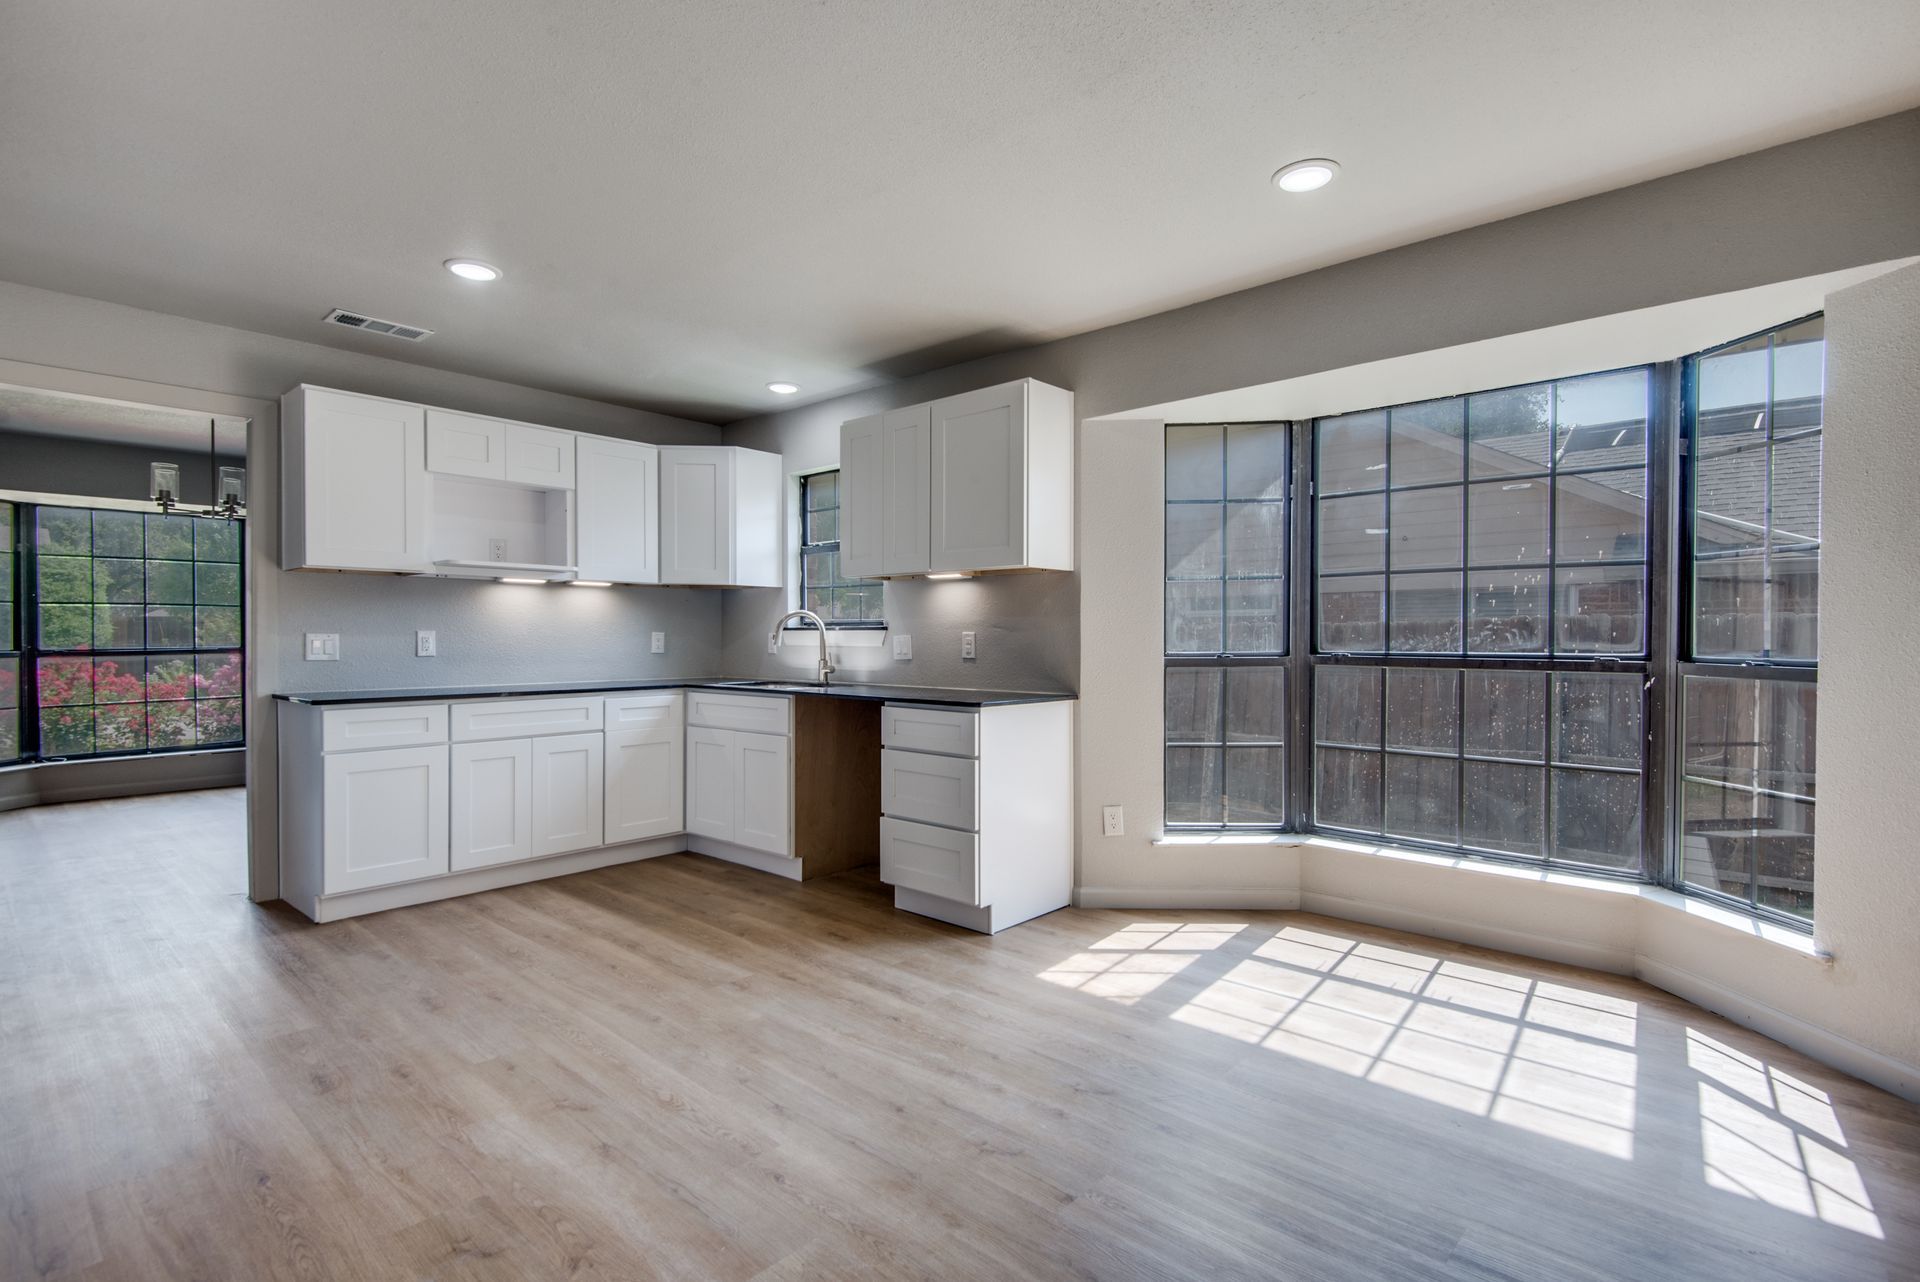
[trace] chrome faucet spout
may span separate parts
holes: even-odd
[[[826,626],[820,616],[809,610],[802,609],[790,611],[782,616],[775,624],[770,635],[770,642],[777,645],[782,631],[790,620],[799,619],[810,621],[818,631],[820,650],[817,666],[818,678],[822,685],[828,684],[832,673],[836,670],[829,653]]]

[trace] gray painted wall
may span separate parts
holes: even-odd
[[[1426,241],[1125,324],[945,369],[726,427],[726,443],[783,452],[792,468],[836,465],[838,425],[847,419],[1022,377],[1033,377],[1074,391],[1081,419],[1683,300],[1903,257],[1920,251],[1920,111],[1911,111],[1661,179]],[[888,585],[888,623],[915,636],[916,660],[891,666],[900,679],[978,685],[1071,685],[1089,695],[1079,633],[1097,615],[1105,587],[1087,574],[1089,533],[1103,521],[1158,520],[1158,513],[1101,510],[1101,493],[1086,484],[1098,429],[1084,429],[1080,441],[1080,573],[1064,584],[1041,585],[1049,576],[981,581],[969,596],[948,595],[954,584]],[[784,606],[771,594],[740,594],[726,606],[722,637],[730,669],[768,673],[794,671],[792,658],[766,655],[765,631]],[[955,635],[962,623],[994,634],[993,666],[961,667]],[[1102,691],[1118,715],[1136,710],[1141,690]],[[1124,721],[1083,729],[1083,738],[1130,729]],[[1152,577],[1158,565],[1128,565],[1127,574]]]

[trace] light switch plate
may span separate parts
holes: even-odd
[[[339,634],[307,633],[305,637],[305,645],[304,656],[307,661],[337,661],[339,657]]]
[[[650,652],[654,654],[664,654],[666,649],[666,634],[662,631],[652,631],[650,642]]]
[[[1124,826],[1123,807],[1117,805],[1103,806],[1103,837],[1113,837],[1124,835]]]
[[[416,657],[435,657],[437,653],[437,643],[436,632],[429,630],[417,630],[416,635]]]
[[[963,659],[976,659],[976,633],[972,631],[962,631],[961,636],[960,654]]]
[[[912,660],[912,643],[910,635],[902,634],[894,634],[891,639],[892,643],[892,655],[895,660]]]

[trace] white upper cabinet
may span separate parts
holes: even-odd
[[[655,446],[583,434],[577,441],[578,484],[576,495],[578,575],[583,580],[635,584],[659,582],[659,451]]]
[[[1073,568],[1073,431],[1071,394],[1030,379],[937,400],[931,407],[931,568],[933,572]]]
[[[881,511],[881,558],[887,574],[920,574],[932,569],[930,556],[931,536],[930,509],[931,496],[932,406],[924,404],[891,411],[883,417],[883,489]]]
[[[571,579],[627,584],[777,587],[783,583],[783,464],[780,455],[732,447],[662,447],[303,385],[283,396],[283,568],[379,571],[449,577]],[[877,438],[871,463],[877,477],[880,461]]]
[[[882,415],[874,415],[843,422],[840,431],[840,471],[839,569],[846,577],[877,577],[886,573],[881,553],[881,530],[884,518]]]
[[[559,490],[573,490],[576,486],[576,433],[510,422],[506,426],[505,479],[510,483]]]
[[[552,490],[575,489],[575,433],[434,408],[426,409],[428,471],[440,475],[460,476]]]
[[[506,474],[506,441],[507,425],[504,421],[431,408],[426,410],[428,472],[504,481]]]
[[[935,573],[1074,568],[1073,402],[1071,393],[1027,379],[843,423],[841,500],[842,566],[851,575],[882,577]],[[878,436],[878,474],[870,457]]]
[[[661,447],[660,452],[660,582],[667,584],[778,587],[783,582],[781,513],[782,463],[779,455],[736,447]]]
[[[420,406],[301,385],[282,397],[283,487],[283,568],[420,572],[428,568],[425,410]]]

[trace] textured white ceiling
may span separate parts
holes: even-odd
[[[762,389],[774,377],[802,384],[803,400],[1001,348],[1061,336],[1920,104],[1920,5],[1908,0],[1458,0],[1430,4],[1359,0],[586,0],[330,0],[312,5],[233,0],[11,0],[0,28],[0,278],[703,419],[724,420],[784,403]],[[1282,196],[1266,180],[1282,162],[1324,153],[1344,162],[1341,180],[1309,198]],[[321,326],[334,305],[437,329],[421,346]],[[508,274],[492,287],[459,282],[438,265],[454,254],[490,259]]]

